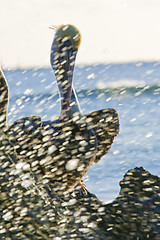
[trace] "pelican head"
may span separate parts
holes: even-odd
[[[49,28],[56,30],[55,36],[54,40],[56,40],[58,44],[58,45],[55,45],[57,51],[58,51],[59,44],[62,40],[63,43],[68,40],[71,42],[73,48],[78,50],[79,47],[81,42],[81,36],[80,31],[73,25],[70,24],[66,25],[61,25],[57,27],[53,26]]]
[[[64,120],[70,118],[69,114],[70,110],[69,110],[71,102],[72,88],[72,83],[73,73],[75,62],[76,55],[81,41],[81,35],[79,31],[75,26],[68,24],[66,25],[62,25],[56,28],[55,36],[52,44],[51,51],[51,65],[55,74],[59,89],[61,100],[61,118]]]

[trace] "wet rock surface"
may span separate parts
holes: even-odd
[[[156,239],[160,239],[160,182],[160,178],[151,174],[141,167],[129,170],[120,182],[121,189],[119,194],[115,200],[108,204],[102,202],[94,195],[88,192],[85,195],[79,186],[72,192],[61,195],[55,192],[50,183],[42,184],[38,184],[27,165],[17,164],[17,158],[8,139],[3,134],[3,139],[1,136],[0,159],[0,239],[14,240],[21,239],[101,239]]]

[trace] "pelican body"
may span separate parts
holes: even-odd
[[[43,123],[39,116],[34,116],[26,117],[16,121],[8,128],[7,133],[11,142],[12,143],[17,154],[20,158],[29,163],[31,169],[35,174],[36,180],[51,183],[55,191],[65,191],[74,188],[82,179],[92,164],[100,160],[102,156],[106,154],[110,149],[114,139],[117,135],[119,131],[119,122],[118,113],[113,109],[105,109],[93,112],[86,115],[83,115],[79,105],[77,96],[72,83],[74,66],[77,52],[81,41],[81,36],[79,31],[74,25],[62,25],[57,28],[51,49],[51,65],[57,81],[61,103],[61,110],[60,117],[55,121],[44,121]]]

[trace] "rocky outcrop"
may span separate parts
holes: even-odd
[[[79,239],[113,239],[121,239],[125,240],[132,239],[149,239],[156,240],[160,239],[160,226],[159,222],[160,216],[160,181],[159,177],[153,175],[148,172],[142,167],[129,170],[120,182],[121,189],[119,194],[113,202],[106,204],[98,200],[96,196],[88,192],[85,195],[79,186],[72,192],[62,195],[56,194],[50,183],[38,184],[33,174],[30,170],[28,165],[18,159],[13,150],[12,146],[5,135],[1,133],[0,160],[0,239],[14,240],[23,239]]]

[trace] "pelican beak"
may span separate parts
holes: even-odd
[[[61,98],[61,104],[62,112],[67,116],[66,119],[69,118],[70,107],[72,90],[72,83],[73,73],[75,62],[76,55],[81,41],[81,37],[80,33],[77,28],[76,28],[72,25],[60,25],[56,30],[54,41],[53,41],[51,49],[51,59],[50,57],[52,67],[54,71],[58,85]],[[65,116],[63,116],[62,119],[65,119]]]
[[[60,84],[63,89],[63,98],[65,99],[63,105],[64,103],[64,109],[66,112],[70,105],[71,94],[72,90],[72,83],[75,60],[77,52],[73,47],[70,41],[68,40],[62,44],[63,48],[63,50],[61,54],[60,55],[59,63],[61,66],[62,73],[58,76],[61,78],[60,83]],[[58,83],[59,85],[59,80]]]
[[[54,60],[51,58],[53,70],[54,70],[58,85],[61,98],[61,101],[62,115],[67,115],[69,112],[72,90],[72,83],[73,73],[75,62],[77,51],[73,46],[70,40],[66,38],[67,39],[60,39],[55,41],[57,41],[55,44],[56,51],[53,52],[54,56]],[[62,119],[66,119],[70,117],[69,116],[62,116]]]
[[[77,50],[73,48],[73,47],[70,41],[68,40],[64,40],[66,41],[62,41],[59,43],[59,47],[57,53],[57,57],[56,55],[58,62],[56,68],[57,66],[58,79],[57,79],[59,83],[60,80],[60,84],[64,86],[65,84],[66,86],[71,84],[72,86],[73,69],[74,71],[75,60],[77,52]]]

